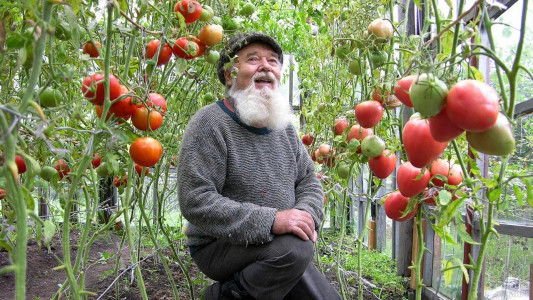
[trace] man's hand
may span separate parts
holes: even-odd
[[[313,219],[311,215],[307,212],[296,209],[290,209],[288,210],[278,211],[276,214],[273,227],[272,232],[279,235],[289,233],[293,234],[299,237],[303,240],[307,240],[311,239],[315,243],[317,239],[317,233],[315,229],[315,224]]]

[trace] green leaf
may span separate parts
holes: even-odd
[[[467,243],[475,245],[481,244],[480,243],[473,240],[471,236],[467,233],[465,224],[460,224],[456,226],[456,230],[461,240]]]
[[[445,190],[440,190],[438,194],[438,200],[440,204],[445,206],[449,204],[452,198],[451,194],[449,191]],[[446,181],[446,178],[445,179]]]
[[[455,257],[453,257],[453,261],[460,267],[463,273],[465,281],[468,283],[469,281],[469,275],[468,271],[461,260]]]
[[[449,233],[449,231],[448,227],[438,227],[438,225],[436,224],[431,223],[431,227],[433,228],[435,232],[441,239],[446,241],[446,243],[456,245],[458,244]]]
[[[420,2],[422,1],[418,0],[413,0],[414,4],[415,3],[419,10],[422,10],[421,3]]]
[[[69,5],[65,5],[64,8],[69,26],[71,33],[72,38],[71,41],[72,42],[74,47],[76,48],[80,48],[80,32],[77,20],[78,19],[76,14]]]
[[[525,204],[523,200],[523,196],[519,186],[515,184],[514,183],[513,188],[514,192],[518,202],[522,207],[526,205]]]
[[[527,200],[530,206],[533,208],[533,190],[531,182],[531,180],[524,180],[524,182],[526,185],[527,196]]]
[[[25,37],[18,35],[20,36],[12,36],[7,38],[5,44],[8,49],[19,49],[23,47],[24,47],[25,44],[27,39]]]
[[[461,205],[464,200],[465,199],[461,198],[451,202],[450,204],[445,206],[444,210],[442,210],[438,216],[438,227],[442,227],[446,226],[450,222],[459,206]],[[439,198],[440,196],[440,191],[439,193]]]
[[[55,234],[56,228],[53,222],[49,219],[44,222],[44,244],[48,246],[52,239]]]
[[[494,202],[498,201],[498,200],[500,197],[502,192],[500,188],[498,188],[489,191],[487,196],[488,196],[489,201]]]

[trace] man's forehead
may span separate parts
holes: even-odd
[[[246,56],[258,54],[261,51],[267,52],[270,55],[279,58],[279,56],[277,52],[268,45],[263,43],[259,43],[255,42],[257,43],[252,43],[246,46],[237,52],[237,56],[241,56],[245,55]]]

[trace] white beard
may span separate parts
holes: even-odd
[[[283,98],[278,87],[279,83],[271,72],[263,72],[255,74],[252,78],[251,84],[247,87],[243,89],[237,89],[235,83],[228,89],[227,93],[238,117],[244,124],[258,128],[266,127],[271,130],[284,129],[292,121],[293,113],[288,101]],[[260,76],[267,76],[273,81],[274,89],[267,87],[260,89],[255,89],[255,79]]]

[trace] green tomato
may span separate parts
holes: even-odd
[[[39,99],[41,107],[45,108],[52,107],[56,107],[58,106],[62,96],[60,92],[57,90],[50,87],[47,87],[47,88],[43,90],[39,96]]]
[[[336,56],[341,59],[345,59],[347,56],[351,51],[352,50],[350,45],[346,44],[344,45],[339,46],[341,47],[336,48],[335,53]]]
[[[49,166],[45,166],[41,168],[40,177],[45,180],[48,181],[50,181],[53,177],[54,175],[58,173],[58,171],[53,167]]]
[[[256,8],[254,4],[247,2],[249,3],[243,4],[245,5],[241,8],[240,13],[243,16],[250,16],[255,12]]]
[[[385,144],[383,140],[382,139],[375,135],[369,135],[362,140],[361,145],[361,150],[363,154],[367,157],[372,158],[378,157],[384,150],[385,148]]]
[[[218,61],[220,57],[220,53],[218,51],[214,50],[210,50],[205,57],[205,59],[208,63],[212,64],[216,64]]]
[[[210,92],[206,92],[208,93],[204,94],[203,99],[204,101],[209,102],[213,101],[214,97],[212,93]]]
[[[239,29],[240,25],[238,21],[234,18],[233,18],[226,16],[222,19],[222,26],[225,31],[231,31]]]
[[[337,173],[340,179],[346,179],[348,178],[350,174],[350,170],[349,165],[345,162],[340,162],[337,166]]]
[[[111,173],[108,168],[106,163],[104,162],[103,161],[97,169],[96,168],[96,173],[100,176],[102,177],[109,176]]]
[[[202,5],[202,9],[201,14],[199,18],[201,21],[206,22],[210,20],[214,17],[214,12],[212,8],[210,6],[206,5]]]
[[[383,51],[373,51],[370,56],[370,60],[372,64],[373,67],[376,68],[383,66],[387,61],[388,58],[386,53]]]
[[[361,65],[359,59],[355,59],[351,61],[350,62],[348,68],[350,73],[351,73],[354,75],[361,75]]]
[[[510,123],[505,115],[501,113],[499,113],[495,124],[487,130],[482,132],[466,132],[466,138],[470,146],[480,152],[485,154],[499,156],[509,155],[515,147],[515,141]]]
[[[413,80],[409,92],[411,101],[415,109],[424,117],[429,117],[437,115],[445,105],[448,89],[445,83],[431,74],[423,73]]]

